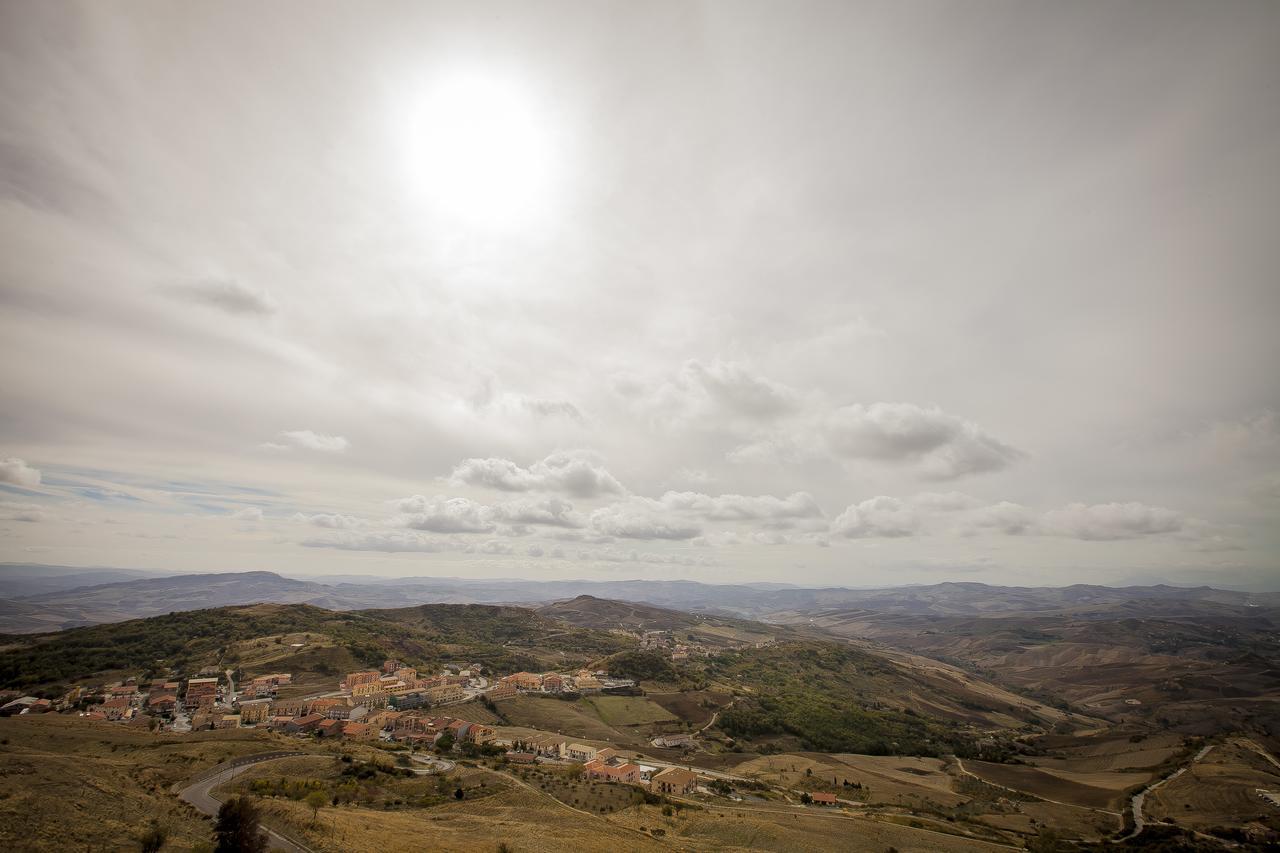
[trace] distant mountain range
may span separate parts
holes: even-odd
[[[542,605],[587,596],[710,615],[792,622],[831,611],[931,616],[992,616],[1010,613],[1088,615],[1195,615],[1206,611],[1280,607],[1280,593],[1247,593],[1203,587],[1187,588],[1160,586],[1115,588],[1091,585],[1037,588],[992,586],[978,583],[954,583],[869,590],[838,588],[811,589],[779,585],[716,585],[687,581],[552,581],[433,578],[373,579],[357,583],[348,576],[333,583],[288,578],[266,571],[168,575],[136,570],[86,569],[28,564],[0,564],[0,633],[33,633],[204,608],[257,603],[305,603],[333,610],[388,608],[430,603]]]

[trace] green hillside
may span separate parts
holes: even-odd
[[[434,605],[392,610],[334,612],[303,604],[287,605],[256,605],[191,611],[52,633],[7,638],[0,656],[0,689],[29,689],[84,680],[105,671],[181,672],[216,663],[239,664],[227,648],[236,642],[265,637],[303,634],[326,640],[330,649],[308,649],[279,662],[281,667],[312,668],[329,676],[345,665],[372,666],[391,656],[424,668],[455,659],[483,663],[498,670],[536,669],[548,664],[583,663],[625,648],[625,642],[605,633],[561,625],[522,608],[475,605]]]

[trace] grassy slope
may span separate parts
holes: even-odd
[[[225,731],[183,736],[161,736],[115,724],[93,722],[57,715],[0,719],[0,795],[0,850],[136,850],[134,839],[154,817],[170,827],[174,845],[186,845],[209,838],[208,824],[168,792],[172,784],[231,757],[281,748],[262,732]]]
[[[886,703],[905,690],[902,673],[887,661],[849,647],[827,643],[789,643],[767,648],[717,656],[708,663],[707,677],[742,689],[747,694],[719,716],[716,726],[734,738],[753,740],[785,736],[796,738],[803,749],[834,752],[922,754],[972,750],[971,739],[952,726],[894,709]]]

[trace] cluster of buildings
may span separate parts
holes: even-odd
[[[565,693],[596,694],[610,690],[634,688],[635,682],[630,679],[611,678],[603,669],[594,671],[584,669],[571,674],[552,672],[541,673],[519,672],[503,677],[485,695],[494,700],[514,697],[520,693],[537,693],[558,694]]]
[[[400,710],[440,705],[467,699],[466,688],[480,678],[480,668],[478,664],[464,667],[450,668],[438,675],[420,675],[416,669],[396,660],[386,660],[380,670],[368,670],[348,673],[341,684],[343,693],[369,707],[389,707]]]

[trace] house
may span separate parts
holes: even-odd
[[[650,790],[656,793],[669,794],[687,794],[692,792],[696,789],[697,783],[696,773],[682,768],[667,768],[652,776],[650,783]]]
[[[440,704],[464,699],[466,695],[461,686],[454,684],[446,684],[426,689],[426,694],[429,701],[433,704]]]
[[[384,661],[381,667],[382,674],[392,674],[404,667],[404,664],[400,661],[396,659],[389,659]]]
[[[103,713],[109,720],[117,721],[129,717],[131,710],[131,699],[127,696],[117,696],[106,700],[95,709]],[[35,703],[31,703],[33,708]],[[29,706],[28,710],[32,710]]]
[[[543,735],[530,739],[527,743],[528,747],[540,755],[556,758],[563,758],[567,742],[564,738],[551,735]]]
[[[214,724],[214,729],[230,729],[239,728],[241,724],[241,716],[236,714],[224,714]]]
[[[147,709],[152,712],[159,713],[170,713],[174,711],[176,707],[177,699],[176,694],[163,693],[159,693],[150,696],[147,700]]]
[[[553,693],[560,693],[564,691],[564,681],[563,677],[556,673],[545,673],[542,677],[542,688],[544,692]]]
[[[237,704],[242,724],[252,725],[264,722],[270,714],[271,703],[269,699],[264,698],[241,701]]]
[[[513,698],[518,695],[518,690],[514,684],[501,684],[488,691],[485,695],[491,700],[495,701]]]
[[[378,682],[382,675],[382,673],[376,670],[368,670],[348,673],[345,678],[343,684],[345,688],[348,692],[354,692],[354,688],[360,685]]]
[[[812,802],[816,805],[829,806],[833,806],[837,805],[837,798],[835,794],[819,792],[814,792],[810,794]]]
[[[426,692],[421,690],[413,691],[389,696],[387,701],[388,707],[398,711],[403,711],[428,706],[430,703]]]
[[[595,747],[578,743],[570,743],[566,748],[566,757],[574,761],[587,762],[595,759],[598,751]]]
[[[396,720],[403,716],[403,712],[398,710],[380,710],[370,714],[365,718],[365,722],[376,730],[383,730],[393,728]]]
[[[519,689],[524,690],[541,690],[543,678],[538,674],[522,671],[504,677],[501,682],[513,684]]]
[[[506,760],[512,763],[521,764],[532,764],[536,762],[537,754],[527,752],[509,751],[505,753]]]
[[[344,698],[321,698],[311,701],[307,708],[308,713],[328,716],[331,709],[338,708],[349,708],[348,701]]]
[[[628,762],[617,765],[608,765],[598,759],[593,759],[584,764],[583,768],[588,778],[632,784],[639,783],[640,769],[638,765]]]
[[[325,721],[325,717],[319,714],[310,714],[305,716],[292,719],[285,725],[285,732],[292,734],[305,734],[314,731],[319,724]]]
[[[659,748],[682,748],[691,745],[692,741],[692,735],[685,733],[680,734],[664,735],[656,737],[651,740],[652,745]]]
[[[591,675],[586,676],[581,676],[576,679],[576,684],[578,692],[585,694],[594,694],[598,693],[602,690],[603,685],[599,679]]]
[[[343,727],[348,724],[345,721],[336,719],[325,719],[317,724],[314,729],[315,733],[321,737],[325,737],[340,736],[343,731]]]
[[[211,706],[216,702],[218,680],[215,676],[206,678],[193,678],[188,680],[185,701],[186,706],[200,708]]]
[[[343,737],[357,738],[362,739],[368,739],[376,736],[377,731],[365,723],[357,722],[346,722],[342,727],[341,732]]]

